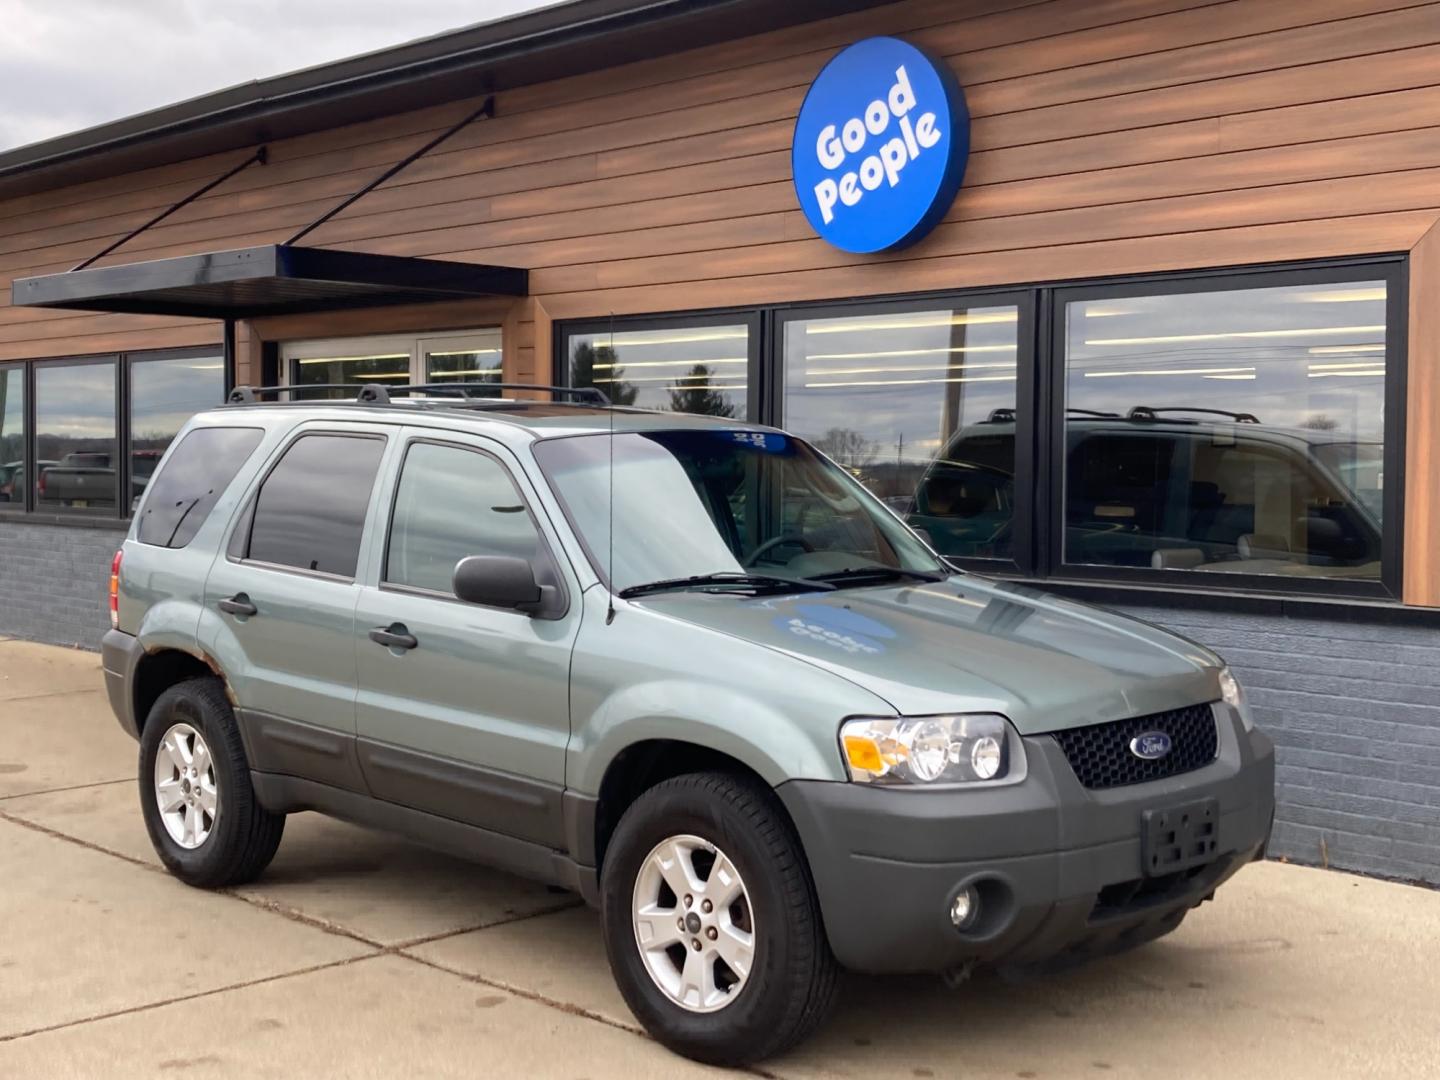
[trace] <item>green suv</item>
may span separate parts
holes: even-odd
[[[188,884],[222,888],[260,875],[279,844],[286,814],[309,809],[383,828],[577,893],[600,911],[611,969],[630,1008],[656,1038],[684,1055],[715,1063],[759,1061],[810,1033],[832,1005],[840,971],[968,973],[976,964],[1026,971],[1131,947],[1167,933],[1241,866],[1263,854],[1273,816],[1273,754],[1227,668],[1206,648],[1129,618],[956,571],[843,469],[784,431],[724,420],[610,407],[569,390],[542,401],[471,397],[465,388],[366,388],[352,401],[263,402],[249,389],[188,423],[154,474],[111,575],[112,624],[102,650],[110,699],[123,727],[140,741],[141,812],[163,864]]]

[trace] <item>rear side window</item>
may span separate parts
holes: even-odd
[[[534,558],[540,538],[525,504],[504,466],[483,452],[447,445],[416,443],[409,448],[400,477],[391,526],[385,580],[390,583],[449,594],[456,563],[471,555],[503,555]]]
[[[262,484],[254,505],[247,559],[346,577],[355,576],[365,517],[386,441],[379,436],[305,435],[295,441]]]
[[[151,480],[149,496],[140,519],[137,537],[141,543],[181,549],[188,545],[204,523],[216,503],[261,441],[263,430],[252,428],[207,427],[193,430],[179,443],[161,472]]]

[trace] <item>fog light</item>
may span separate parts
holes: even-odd
[[[963,930],[972,925],[978,915],[979,907],[979,897],[973,886],[968,886],[953,898],[950,910],[950,917],[953,925],[958,929]]]

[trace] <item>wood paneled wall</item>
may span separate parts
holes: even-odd
[[[857,14],[499,94],[496,118],[472,126],[312,235],[307,242],[350,249],[519,265],[531,269],[532,298],[497,309],[438,312],[433,317],[486,316],[506,329],[506,366],[513,379],[546,377],[552,319],[793,301],[1411,250],[1440,218],[1440,3],[1409,0],[908,0]],[[965,88],[974,120],[967,184],[944,222],[922,242],[898,254],[868,258],[839,252],[813,236],[790,190],[788,141],[807,84],[838,47],[871,33],[899,34],[947,58]],[[280,240],[475,105],[465,100],[272,144],[271,165],[251,168],[106,260],[120,262]],[[14,276],[64,270],[238,160],[243,150],[0,202],[0,305]],[[1426,329],[1426,302],[1440,286],[1440,256],[1417,256],[1412,266],[1410,517],[1406,599],[1440,606],[1436,379],[1440,377],[1440,335]],[[0,309],[0,360],[217,341],[213,325],[164,319]],[[325,322],[325,334],[396,328],[427,316],[412,309]],[[265,320],[247,341],[309,335],[306,321]]]

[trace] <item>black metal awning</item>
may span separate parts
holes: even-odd
[[[524,296],[528,288],[528,273],[525,269],[284,245],[262,246],[17,279],[12,286],[12,304],[20,306],[235,320],[275,315],[478,298],[488,296]]]

